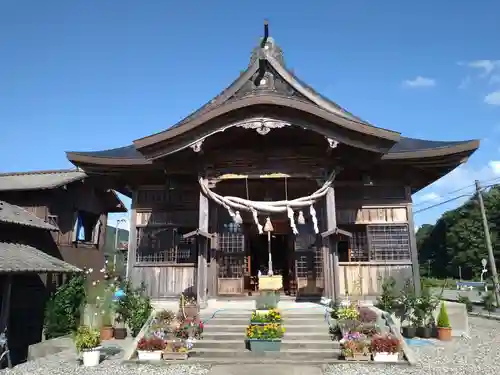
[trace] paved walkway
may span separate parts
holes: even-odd
[[[282,365],[249,365],[247,364],[243,366],[239,365],[221,365],[213,366],[207,375],[285,375],[321,375],[323,370],[318,366]]]

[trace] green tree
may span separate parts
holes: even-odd
[[[458,277],[458,269],[461,268],[463,279],[469,279],[478,278],[482,269],[481,262],[482,257],[488,259],[483,227],[477,196],[474,196],[458,208],[444,213],[434,226],[423,226],[417,233],[417,245],[419,253],[419,258],[422,269],[427,269],[428,263],[431,262],[431,277],[446,278]],[[500,220],[500,187],[495,187],[483,193],[483,198],[490,230],[491,237],[496,259],[500,259],[500,240],[499,236]]]

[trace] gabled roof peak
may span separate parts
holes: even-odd
[[[250,65],[252,65],[256,60],[265,58],[265,55],[271,56],[283,66],[285,66],[284,56],[283,55],[283,51],[279,45],[275,41],[272,37],[267,37],[269,38],[262,37],[260,44],[253,49],[250,60]]]

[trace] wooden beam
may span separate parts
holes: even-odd
[[[213,235],[207,232],[198,229],[193,231],[192,231],[183,235],[182,237],[185,239],[192,238],[190,237],[197,236],[201,236],[207,239],[212,239]]]

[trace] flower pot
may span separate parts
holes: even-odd
[[[188,357],[188,353],[186,352],[163,352],[163,360],[186,360]]]
[[[432,327],[418,327],[417,330],[417,336],[421,338],[428,338],[432,337]]]
[[[139,361],[160,361],[162,358],[162,352],[161,350],[153,351],[142,351],[138,350],[137,352]]]
[[[357,353],[353,353],[353,355],[351,356],[344,356],[345,360],[350,361],[369,361],[371,360],[371,356],[369,354]]]
[[[437,327],[438,339],[442,341],[447,341],[451,340],[452,329],[450,328]]]
[[[281,344],[281,340],[267,340],[249,339],[250,349],[251,351],[256,352],[261,352],[274,351],[272,352],[280,351]]]
[[[416,334],[417,329],[414,327],[405,326],[407,327],[402,327],[402,333],[403,337],[408,338],[413,338],[417,335]]]
[[[114,330],[112,326],[103,326],[100,331],[100,335],[101,341],[107,340],[111,340],[113,337]]]
[[[399,354],[397,353],[391,353],[377,352],[373,354],[373,358],[374,362],[398,362]]]
[[[83,365],[87,367],[90,367],[99,365],[100,361],[100,348],[94,348],[96,349],[86,350],[82,352]]]
[[[114,328],[114,338],[120,340],[122,340],[126,338],[127,336],[127,329],[125,328]]]

